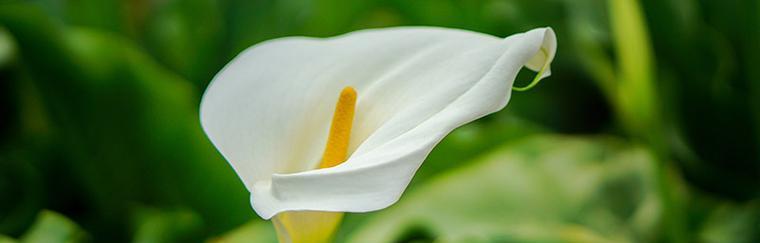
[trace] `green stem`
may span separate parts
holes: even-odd
[[[542,67],[531,82],[531,83],[524,87],[512,87],[512,90],[517,91],[526,91],[531,89],[540,82],[544,73],[549,65],[549,61],[545,61],[544,65]],[[545,48],[541,47],[540,50],[541,52],[544,56],[544,60],[548,60],[548,54]]]

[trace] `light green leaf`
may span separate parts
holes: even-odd
[[[15,58],[15,54],[16,48],[11,36],[6,29],[0,26],[0,68],[5,68]]]
[[[16,243],[17,241],[9,237],[4,235],[0,235],[0,243]]]
[[[21,242],[35,243],[39,242],[52,243],[67,243],[86,242],[88,236],[81,228],[72,221],[68,219],[64,216],[51,211],[42,211],[39,215],[35,223],[20,239]]]
[[[643,10],[637,0],[609,0],[610,21],[619,67],[616,106],[622,123],[634,136],[638,136],[654,146],[661,146],[662,140],[655,136],[661,136],[660,130],[661,126],[659,111],[660,106],[655,88],[654,54]]]
[[[253,221],[221,236],[207,240],[210,243],[239,243],[262,242],[277,242],[277,238],[273,226],[269,222]]]
[[[645,150],[628,146],[617,140],[609,138],[580,138],[541,135],[528,138],[505,146],[475,163],[434,178],[403,197],[400,202],[388,209],[379,212],[365,225],[349,236],[349,242],[399,242],[432,240],[446,242],[538,241],[605,242],[649,241],[650,232],[657,226],[659,206],[655,200],[651,154]]]
[[[188,242],[197,241],[202,228],[202,221],[199,215],[189,210],[161,210],[150,208],[141,208],[134,213],[134,223],[136,230],[132,242],[137,243],[151,243],[174,242]]]
[[[735,205],[725,204],[718,207],[711,212],[705,221],[698,235],[699,242],[713,243],[724,242],[745,243],[756,242],[760,241],[760,201],[755,201],[742,205]]]

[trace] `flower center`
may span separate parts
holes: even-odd
[[[325,243],[330,241],[341,221],[343,213],[339,212],[303,211],[288,211],[277,214],[273,219],[279,242],[283,243],[287,242],[296,243]],[[336,105],[324,152],[318,168],[327,168],[335,166],[345,161],[348,154],[348,149],[355,110],[357,96],[356,91],[349,86],[344,88],[341,92]]]
[[[336,105],[326,145],[319,168],[327,168],[335,166],[345,161],[347,156],[352,126],[355,110],[357,95],[356,91],[352,87],[348,86],[342,90]]]

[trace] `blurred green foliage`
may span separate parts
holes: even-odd
[[[0,242],[9,242],[7,243],[18,242],[30,243],[37,242],[55,242],[70,243],[85,242],[89,237],[85,231],[69,219],[57,213],[49,211],[41,211],[37,217],[35,222],[28,231],[23,234],[17,241],[9,237],[0,235]]]
[[[633,241],[712,242],[760,242],[760,68],[760,2],[753,0],[718,1],[696,0],[547,0],[537,1],[491,0],[350,1],[192,0],[32,0],[28,1],[0,1],[0,209],[0,242],[273,242],[273,227],[257,218],[248,205],[248,195],[237,176],[202,134],[197,115],[200,96],[213,75],[240,51],[260,41],[290,35],[331,36],[358,29],[404,25],[428,25],[461,28],[502,36],[550,25],[558,33],[559,49],[551,78],[529,92],[515,92],[507,109],[454,131],[433,151],[398,204],[377,213],[348,214],[337,241],[360,242],[541,242],[552,241],[609,242]],[[528,83],[533,75],[526,71],[518,76],[518,83]]]
[[[450,171],[438,177],[406,196],[405,200],[392,208],[381,212],[353,236],[351,242],[405,242],[414,239],[438,239],[442,242],[617,242],[651,242],[661,208],[658,203],[652,165],[652,155],[639,148],[629,148],[619,141],[607,138],[579,138],[556,136],[534,136],[509,143],[465,168]]]

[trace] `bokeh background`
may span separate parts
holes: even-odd
[[[359,29],[408,25],[428,25],[467,29],[503,37],[537,27],[552,26],[560,41],[552,75],[530,91],[514,93],[507,109],[455,130],[430,155],[399,202],[384,211],[348,215],[337,237],[337,242],[760,242],[760,0],[552,0],[530,1],[506,0],[420,0],[416,1],[286,0],[37,0],[0,2],[0,242],[275,242],[273,227],[252,213],[247,192],[230,167],[208,142],[199,126],[198,105],[202,92],[215,73],[244,48],[265,40],[291,35],[332,36]],[[536,74],[524,69],[516,82],[522,87]]]

